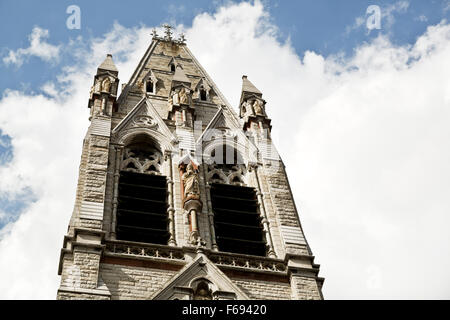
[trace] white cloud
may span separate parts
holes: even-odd
[[[38,27],[34,27],[29,37],[30,46],[27,48],[20,48],[15,51],[10,50],[7,56],[3,58],[3,61],[6,65],[13,64],[17,66],[21,66],[26,59],[31,56],[35,56],[47,62],[58,61],[59,57],[60,50],[60,46],[53,45],[46,42],[45,39],[49,38],[49,31],[45,29]]]
[[[268,103],[266,110],[273,120],[273,138],[285,162],[307,237],[325,278],[324,294],[327,298],[450,298],[450,288],[449,226],[450,160],[448,119],[450,115],[450,25],[444,22],[430,28],[411,46],[394,46],[384,35],[355,49],[355,56],[350,58],[325,57],[309,51],[299,58],[289,43],[279,43],[276,30],[261,2],[233,4],[220,8],[214,15],[202,14],[195,18],[192,28],[186,30],[188,45],[233,105],[237,107],[243,73],[263,92]],[[68,71],[63,78],[70,86],[63,100],[9,91],[0,101],[0,128],[13,138],[14,160],[6,167],[0,167],[0,192],[10,189],[19,192],[29,186],[38,198],[9,229],[0,243],[0,294],[2,298],[55,298],[58,281],[56,274],[59,252],[73,205],[82,138],[87,127],[87,98],[93,73],[107,52],[120,53],[123,59],[117,63],[121,80],[126,81],[150,42],[149,28],[127,29],[117,25],[103,38],[94,40],[88,52],[88,62]]]
[[[31,189],[32,197],[37,199],[27,207],[16,222],[10,223],[0,230],[0,298],[17,299],[37,298],[42,299],[54,299],[59,281],[57,274],[57,266],[62,242],[73,207],[82,143],[88,124],[88,110],[87,105],[89,90],[96,68],[103,60],[108,52],[119,54],[123,52],[122,46],[129,46],[130,62],[125,64],[116,58],[116,64],[125,78],[131,74],[131,67],[138,59],[132,50],[142,48],[144,43],[149,41],[150,29],[126,30],[117,25],[103,39],[93,39],[88,48],[81,48],[76,52],[81,62],[76,66],[67,66],[56,82],[48,82],[41,88],[48,96],[37,94],[32,95],[19,91],[6,91],[0,101],[0,126],[2,133],[11,136],[14,155],[12,161],[0,167],[0,195],[7,195],[11,199],[15,199],[26,191]],[[0,216],[6,218],[8,214],[3,212]],[[141,41],[138,46],[133,40]]]

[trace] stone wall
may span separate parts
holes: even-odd
[[[131,266],[127,266],[112,264],[104,264],[102,263],[100,267],[100,274],[103,281],[110,291],[111,295],[111,299],[149,299],[152,294],[161,289],[166,282],[173,277],[176,271]]]
[[[291,299],[291,289],[289,283],[274,282],[270,281],[254,280],[232,279],[234,283],[238,285],[251,299],[261,300],[287,300]]]

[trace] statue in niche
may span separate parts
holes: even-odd
[[[196,300],[211,300],[213,299],[211,290],[206,282],[203,281],[199,283],[194,293],[193,299]]]
[[[169,107],[172,107],[173,103],[173,94],[171,94],[170,96],[169,94],[168,101]]]
[[[246,115],[250,113],[250,114],[253,113],[252,110],[251,105],[249,101],[245,101],[243,104],[244,115]]]
[[[194,196],[198,197],[200,193],[199,184],[199,179],[197,170],[196,170],[193,165],[191,161],[187,166],[186,171],[182,176],[184,185],[184,195],[185,199],[190,196]]]
[[[262,101],[261,101],[257,99],[256,98],[253,104],[253,108],[257,116],[258,115],[262,115],[262,116],[264,115],[263,110],[263,105]]]
[[[99,79],[98,78],[95,82],[94,88],[93,91],[95,93],[97,93],[101,91],[101,80]]]
[[[183,87],[180,91],[179,94],[179,100],[180,104],[188,104],[189,102],[188,93],[189,93],[187,89]]]
[[[109,94],[111,87],[111,82],[109,78],[110,77],[106,77],[102,82],[102,92],[108,92]]]
[[[172,91],[170,95],[169,96],[168,100],[169,106],[176,105],[178,105],[180,102],[179,91],[180,91],[179,89],[177,90]]]

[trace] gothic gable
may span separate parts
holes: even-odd
[[[251,162],[257,162],[257,147],[251,142],[243,131],[236,122],[233,116],[228,113],[224,108],[220,108],[197,141],[197,146],[200,146],[206,159],[213,149],[223,144],[226,144],[235,148],[238,150],[246,163]]]
[[[152,104],[150,100],[145,97],[144,96],[136,105],[118,125],[112,131],[114,140],[119,143],[123,143],[127,137],[136,133],[146,133],[153,137],[163,148],[165,150],[172,150],[174,144],[177,140],[158,113]]]
[[[175,299],[186,300],[200,299],[209,300],[249,300],[249,297],[236,285],[216,266],[202,253],[198,253],[192,262],[187,265],[176,275],[158,292],[150,298],[154,300],[171,300]]]

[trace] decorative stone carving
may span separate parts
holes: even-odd
[[[255,99],[253,104],[253,108],[256,114],[256,115],[260,115],[264,116],[263,106],[263,102],[261,100],[257,99]]]
[[[193,298],[193,300],[212,300],[213,298],[212,290],[209,287],[208,283],[205,281],[199,281],[198,285],[197,283],[197,287],[194,291]]]
[[[96,79],[94,87],[94,93],[99,93],[101,90],[102,81],[100,79]]]
[[[93,97],[94,89],[94,85],[92,85],[90,89],[90,91],[89,96],[91,100]]]
[[[102,82],[101,85],[101,91],[104,92],[110,93],[111,87],[111,82],[109,78],[110,77],[105,77]]]
[[[244,103],[243,101],[243,111],[244,115],[253,114],[252,107],[249,101],[245,101]]]
[[[186,172],[182,175],[184,187],[184,196],[186,200],[189,197],[197,197],[200,195],[199,182],[198,171],[196,170],[191,162],[187,165]]]
[[[189,104],[189,99],[188,95],[189,93],[187,89],[183,87],[183,88],[180,89],[179,94],[179,103],[182,104]]]
[[[150,150],[139,150],[136,148],[125,148],[124,153],[124,159],[121,165],[121,170],[141,173],[152,174],[159,174],[160,170],[161,162],[162,155],[156,149]]]
[[[245,180],[246,168],[244,164],[236,165],[215,164],[211,164],[207,166],[207,178],[208,182],[213,183],[221,183],[226,184],[237,185],[241,186],[245,185]]]
[[[183,87],[172,91],[170,95],[169,94],[168,103],[170,108],[174,105],[178,105],[183,104],[188,105],[190,101],[189,97],[190,95],[190,90],[184,87]]]
[[[150,116],[146,115],[137,115],[133,120],[133,126],[136,127],[140,127],[153,128],[157,126],[157,124],[155,120]]]

